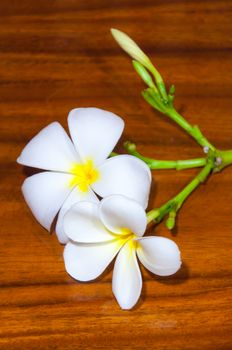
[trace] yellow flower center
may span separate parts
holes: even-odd
[[[121,234],[121,235],[125,236],[129,236],[133,235],[133,233],[130,229],[126,228],[121,228],[119,229]]]
[[[131,254],[133,250],[136,250],[138,243],[138,242],[132,235],[132,238],[128,241],[129,251]]]
[[[120,232],[121,234],[118,239],[119,246],[121,246],[127,243],[128,243],[128,251],[127,249],[128,254],[128,258],[129,260],[132,255],[134,250],[135,251],[136,250],[139,243],[136,238],[138,237],[132,232],[132,231],[127,228],[120,228]]]
[[[79,164],[81,163],[74,164],[72,168],[70,169],[70,173],[74,175],[71,181],[70,180],[70,185],[71,187],[75,185],[78,186],[81,191],[86,192],[88,191],[89,185],[90,185],[95,182],[99,179],[99,172],[98,170],[94,168],[93,161],[89,160],[85,162],[87,163]]]

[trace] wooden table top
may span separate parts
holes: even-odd
[[[143,85],[135,73],[128,58],[116,44],[110,34],[110,27],[118,28],[128,33],[145,49],[162,73],[167,83],[176,85],[176,106],[192,124],[198,124],[211,142],[221,149],[232,148],[232,49],[232,1],[124,0],[62,1],[0,0],[0,158],[1,162],[0,203],[1,228],[0,233],[0,349],[217,349],[231,349],[232,333],[231,279],[232,209],[232,168],[225,169],[222,173],[213,176],[188,199],[178,216],[178,228],[172,236],[162,222],[153,233],[171,238],[178,244],[182,252],[183,266],[177,274],[168,278],[155,277],[143,269],[144,283],[141,300],[133,311],[122,311],[113,297],[111,290],[111,270],[94,283],[78,283],[65,273],[62,255],[63,249],[54,234],[50,235],[35,220],[23,199],[20,187],[28,172],[14,162],[25,144],[43,127],[55,120],[67,128],[67,114],[72,108],[94,106],[112,111],[126,119],[126,129],[122,140],[133,140],[143,154],[160,159],[182,159],[201,156],[203,150],[174,124],[150,108],[139,95]],[[198,171],[194,169],[185,171],[153,171],[154,184],[149,207],[159,206],[180,190]]]

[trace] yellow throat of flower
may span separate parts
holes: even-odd
[[[130,258],[132,255],[133,251],[135,251],[138,246],[137,236],[131,231],[127,228],[120,228],[120,231],[121,235],[119,235],[118,241],[120,246],[124,245],[124,244],[128,243],[128,251],[127,249],[128,254],[128,258]]]
[[[75,185],[79,187],[79,189],[83,192],[87,192],[90,185],[95,182],[99,179],[99,171],[95,168],[92,160],[87,160],[86,162],[82,164],[80,163],[74,164],[72,168],[70,169],[70,173],[74,175],[71,181],[70,180],[70,185],[71,187]]]

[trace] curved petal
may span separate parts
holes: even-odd
[[[147,219],[146,214],[142,206],[137,202],[124,196],[120,195],[113,195],[103,199],[100,204],[100,212],[99,210],[100,217],[105,226],[111,231],[118,234],[122,234],[124,233],[122,229],[126,229],[125,233],[128,231],[140,236],[144,234],[147,224]]]
[[[82,201],[87,201],[94,202],[98,203],[99,201],[97,197],[91,189],[87,192],[80,191],[77,186],[76,186],[69,195],[63,204],[63,205],[59,213],[56,226],[56,232],[58,239],[61,244],[65,244],[67,243],[69,239],[67,235],[65,234],[63,224],[63,220],[65,215],[70,208],[76,203]]]
[[[106,159],[114,148],[118,141],[122,133],[124,127],[124,123],[122,119],[116,115],[110,112],[96,108],[78,108],[70,111],[68,118],[68,123],[71,136],[76,148],[84,161],[91,159],[96,166]]]
[[[126,155],[120,155],[108,159],[101,165],[98,167],[99,173],[99,180],[91,185],[96,193],[102,197],[108,196],[114,194],[118,194],[126,196],[135,200],[141,204],[145,209],[147,206],[149,193],[150,189],[151,181],[151,174],[150,170],[146,164],[142,161],[134,156]]]
[[[181,265],[180,252],[177,245],[172,240],[162,237],[145,237],[138,240],[137,250],[137,254],[139,259],[144,266],[150,271],[155,274],[161,276],[166,276],[171,275],[178,271]]]
[[[135,250],[134,243],[132,240],[127,243],[123,247],[120,251],[116,259],[114,267],[113,274],[112,286],[113,292],[119,304],[122,309],[131,309],[137,302],[140,296],[142,287],[142,279],[136,256],[136,252]]]
[[[43,172],[27,178],[24,182],[22,186],[22,190],[25,200],[30,208],[33,214],[40,224],[49,230],[54,219],[57,213],[61,207],[72,188],[68,186],[71,178],[72,180],[72,175],[67,174],[63,173],[49,172]]]
[[[99,218],[98,212],[99,210],[99,203],[84,202],[80,202],[71,207],[68,211],[64,217],[63,225],[64,231],[69,238],[74,241],[80,243],[100,243],[114,240],[115,236],[110,233],[104,226]]]
[[[70,139],[67,134],[63,128],[58,122],[54,122],[49,125],[40,131],[24,148],[21,154],[17,160],[18,163],[28,166],[48,170],[67,172],[69,172],[72,167],[74,163],[80,162],[80,159]]]
[[[118,240],[114,240],[116,241],[100,244],[88,244],[86,245],[69,242],[66,246],[64,250],[64,259],[66,271],[74,278],[80,281],[89,281],[95,279],[103,273],[106,268],[114,258],[121,246]]]

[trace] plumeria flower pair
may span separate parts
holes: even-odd
[[[59,212],[56,228],[57,237],[61,243],[67,243],[68,239],[64,232],[62,223],[64,214],[75,203],[83,200],[97,202],[98,196],[103,197],[114,194],[121,194],[138,201],[145,209],[147,205],[151,181],[151,175],[150,170],[146,164],[135,157],[128,155],[121,155],[108,158],[121,136],[124,126],[123,120],[113,113],[95,108],[81,108],[70,111],[68,118],[68,124],[72,142],[61,125],[57,122],[50,124],[41,131],[26,145],[17,161],[23,165],[41,169],[48,170],[29,177],[23,182],[22,191],[27,203],[38,222],[49,231],[56,215]]]
[[[145,210],[147,206],[151,180],[151,172],[147,165],[139,159],[130,155],[120,155],[108,158],[121,136],[124,126],[124,121],[113,113],[95,108],[81,108],[70,111],[68,118],[68,123],[71,140],[59,123],[55,122],[49,125],[42,130],[26,145],[17,161],[21,164],[43,170],[43,171],[26,179],[23,184],[22,191],[25,199],[35,217],[42,226],[49,230],[57,214],[56,233],[60,242],[66,244],[64,252],[64,259],[67,272],[77,280],[86,281],[97,278],[117,255],[113,275],[113,291],[122,309],[129,309],[134,306],[140,296],[142,285],[142,280],[137,258],[149,270],[158,275],[164,276],[174,274],[180,268],[180,256],[178,248],[175,243],[165,238],[159,237],[142,237],[146,229],[147,221]]]
[[[131,309],[137,302],[141,293],[142,285],[142,279],[140,270],[137,259],[150,271],[155,274],[161,276],[167,276],[175,273],[180,267],[181,263],[179,250],[176,244],[167,238],[159,237],[143,237],[147,224],[147,220],[146,213],[143,208],[138,202],[121,195],[112,195],[97,203],[87,202],[80,202],[75,205],[68,211],[64,217],[64,230],[70,241],[66,246],[64,252],[64,259],[67,272],[74,278],[80,281],[89,281],[95,279],[102,274],[106,268],[117,255],[114,267],[112,286],[113,292],[119,304],[122,309]]]

